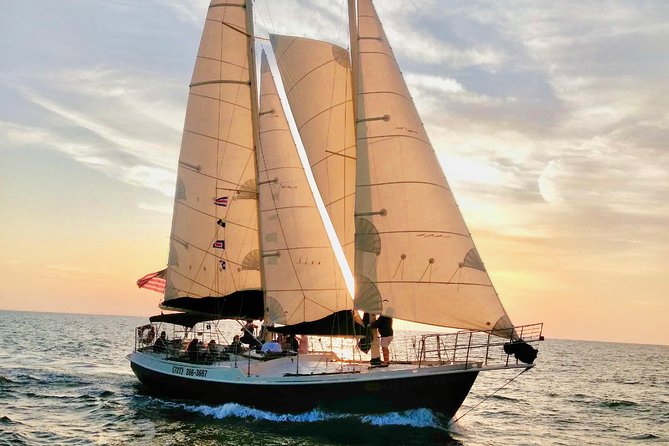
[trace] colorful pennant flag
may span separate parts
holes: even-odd
[[[224,228],[225,228],[226,224],[224,220],[223,219],[219,219],[217,222],[218,225]]]
[[[148,274],[136,281],[138,287],[162,293],[164,293],[166,284],[166,275],[167,269],[160,270],[162,271],[155,272]]]
[[[214,200],[214,204],[218,206],[227,206],[228,204],[228,197],[226,196],[222,197],[219,197]]]
[[[221,270],[226,270],[226,261],[221,259],[220,262],[219,260]]]
[[[225,241],[223,240],[218,240],[214,242],[212,246],[215,248],[224,249],[225,249]]]

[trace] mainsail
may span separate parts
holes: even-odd
[[[265,303],[268,319],[274,323],[289,325],[318,320],[342,310],[352,309],[353,301],[348,291],[298,154],[267,60],[263,53],[261,69],[260,118],[259,122],[260,144],[258,150],[258,186],[263,248],[262,265],[265,275]]]
[[[295,122],[305,149],[315,181],[349,265],[353,265],[354,253],[354,222],[355,166],[355,143],[349,51],[336,45],[321,41],[290,36],[270,35],[271,40],[281,77]]]
[[[356,87],[357,154],[355,264],[356,293],[355,307],[364,311],[422,323],[459,328],[478,329],[493,329],[501,335],[510,336],[512,325],[497,295],[460,213],[414,105],[371,0],[358,0],[358,52],[352,55],[358,63],[359,70],[353,82]]]
[[[252,118],[253,82],[249,68],[253,29],[247,30],[249,12],[243,3],[211,3],[207,15],[190,87],[179,162],[168,263],[167,285],[162,307],[218,313],[222,309],[222,296],[262,298],[259,248],[255,157]],[[210,305],[201,305],[205,299]]]

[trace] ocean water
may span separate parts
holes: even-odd
[[[134,345],[133,328],[146,322],[143,318],[16,312],[0,312],[0,327],[4,327],[4,335],[0,341],[0,445],[353,445],[357,444],[410,445],[446,444],[453,445],[580,445],[669,444],[669,346],[660,346],[552,340],[541,343],[537,367],[517,377],[517,371],[504,371],[481,374],[454,423],[441,419],[427,409],[375,415],[337,414],[316,411],[295,415],[284,415],[231,404],[209,406],[148,396],[133,374],[126,357]]]

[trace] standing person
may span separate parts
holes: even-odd
[[[199,344],[199,340],[195,336],[190,342],[187,348],[187,351],[190,361],[197,364],[199,348],[198,342]]]
[[[385,366],[389,365],[390,359],[389,350],[389,346],[393,339],[393,334],[394,334],[392,326],[393,320],[391,317],[381,316],[372,323],[372,328],[377,328],[379,333],[380,339],[379,343],[382,349],[384,361]]]
[[[308,336],[306,335],[301,335],[299,338],[298,350],[296,351],[301,354],[305,354],[309,352],[309,345]]]
[[[241,329],[242,333],[241,340],[240,338],[241,343],[249,345],[249,349],[254,349],[261,344],[258,341],[255,336],[255,331],[256,327],[252,320],[247,320],[247,321],[243,328]]]

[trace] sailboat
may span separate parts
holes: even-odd
[[[270,35],[273,64],[264,53],[259,57],[254,29],[252,0],[211,1],[191,81],[178,168],[167,269],[141,282],[160,280],[165,295],[160,307],[171,312],[150,317],[150,323],[137,329],[135,349],[128,356],[132,369],[143,385],[156,394],[215,403],[231,402],[278,412],[300,412],[314,409],[375,412],[428,408],[451,419],[462,404],[479,373],[503,369],[525,370],[534,366],[537,351],[531,344],[542,339],[543,324],[514,326],[499,299],[453,197],[405,83],[371,0],[348,0],[350,49],[308,38]],[[375,321],[381,317],[436,326],[440,332],[418,336],[403,358],[381,361]],[[247,321],[262,321],[263,333],[241,350],[237,341],[217,342],[224,349],[212,354],[205,345],[218,336],[219,321],[240,321],[240,334],[253,335]],[[304,350],[289,347],[280,353],[265,353],[257,346],[283,335],[322,340]],[[172,340],[163,335],[158,349],[156,339],[163,326],[172,326]],[[301,140],[308,162],[301,161],[295,138]],[[298,135],[291,131],[288,116],[292,116]],[[286,105],[276,83],[285,90]]]

